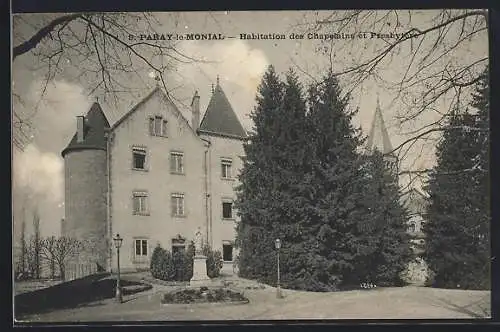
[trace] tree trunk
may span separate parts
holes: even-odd
[[[64,264],[59,264],[60,276],[60,278],[62,281],[66,281],[65,270]]]
[[[50,262],[50,264],[51,278],[54,279],[55,277],[55,262],[53,258],[52,258]]]

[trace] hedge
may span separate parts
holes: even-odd
[[[166,281],[189,281],[193,275],[194,251],[194,245],[192,242],[185,252],[180,252],[173,254],[159,245],[153,251],[150,263],[150,269],[152,277],[158,279]],[[203,246],[203,253],[207,258],[207,275],[211,278],[217,277],[220,275],[220,271],[223,265],[221,252],[212,250],[209,246]]]

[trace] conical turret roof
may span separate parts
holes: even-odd
[[[64,155],[72,150],[81,149],[99,149],[106,150],[106,142],[105,131],[111,127],[99,103],[95,102],[90,109],[84,118],[84,131],[83,140],[80,142],[77,141],[77,134],[76,132],[67,147],[61,153],[64,158]]]
[[[242,138],[246,137],[246,133],[231,105],[219,83],[219,79],[217,79],[217,83],[214,89],[206,111],[200,125],[199,130],[200,133],[211,134]]]

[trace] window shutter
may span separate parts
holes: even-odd
[[[139,210],[139,202],[138,200],[140,199],[136,196],[134,196],[133,199],[133,212],[134,214],[138,212]]]
[[[179,206],[180,204],[180,215],[185,215],[185,198],[183,197],[179,199],[180,202]]]
[[[179,168],[179,172],[183,173],[184,172],[183,163],[184,155],[180,155],[182,156],[179,156],[178,166]]]
[[[170,170],[173,172],[177,171],[176,170],[176,156],[174,154],[170,154]]]
[[[148,208],[148,196],[143,196],[142,199],[142,212],[147,213],[149,211]]]
[[[162,136],[165,136],[166,138],[167,134],[167,121],[165,120],[163,120],[162,127]]]
[[[173,217],[176,213],[176,199],[175,197],[171,197],[171,214]]]
[[[135,244],[135,256],[140,256],[141,244],[141,240],[134,240]]]
[[[160,136],[161,135],[161,131],[162,121],[161,117],[157,116],[154,119],[154,132],[156,136]]]
[[[154,118],[149,118],[149,131],[151,136],[154,136]]]

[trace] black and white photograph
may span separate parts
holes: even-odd
[[[346,320],[491,319],[490,167],[489,12],[485,9],[432,9],[388,10],[347,10],[215,11],[34,13],[12,14],[11,136],[12,150],[12,268],[14,323],[51,323],[215,321]]]

